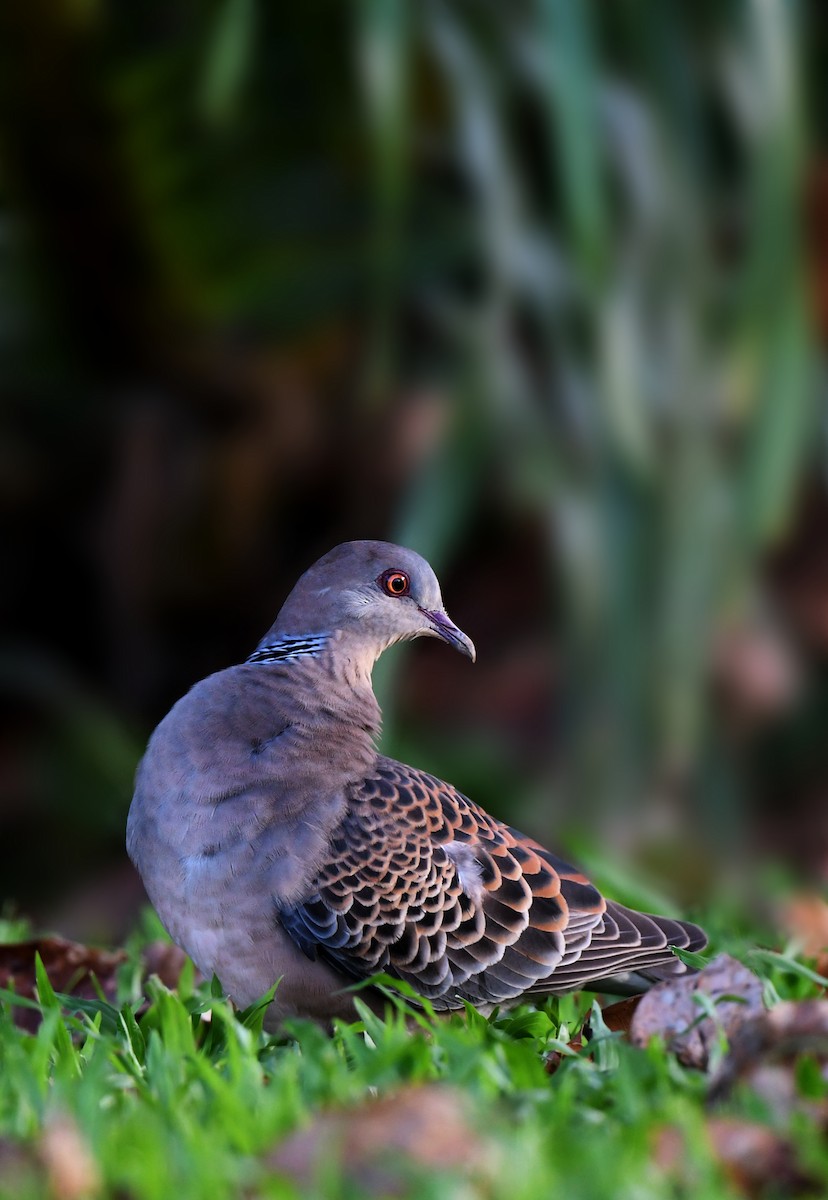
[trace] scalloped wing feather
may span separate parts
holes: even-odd
[[[621,971],[680,965],[668,949],[672,945],[697,948],[705,938],[694,925],[640,914],[605,900],[583,875],[519,831],[497,821],[448,784],[406,765],[380,757],[375,774],[355,789],[309,896],[301,903],[278,908],[278,919],[299,947],[311,958],[321,956],[355,981],[381,971],[405,981],[438,1009],[516,1001],[521,995],[565,992]]]

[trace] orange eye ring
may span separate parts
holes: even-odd
[[[377,581],[385,592],[390,596],[396,598],[400,598],[408,595],[410,590],[410,581],[408,575],[404,572],[399,570],[392,569],[384,571]]]

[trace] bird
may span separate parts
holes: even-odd
[[[538,842],[488,813],[447,782],[378,752],[381,714],[372,686],[372,668],[388,646],[422,637],[437,638],[475,662],[475,644],[447,615],[436,574],[415,551],[382,541],[350,541],[333,548],[301,575],[265,636],[247,659],[197,682],[156,727],[138,768],[127,824],[127,851],[166,930],[206,977],[217,976],[226,994],[241,1009],[256,1003],[276,985],[264,1024],[273,1029],[298,1016],[324,1024],[355,1018],[354,984],[376,1005],[386,997],[368,982],[377,973],[401,983],[440,1014],[473,1006],[483,1013],[584,988],[635,990],[687,969],[672,949],[698,951],[707,944],[703,930],[687,921],[640,913],[604,897],[585,875]]]

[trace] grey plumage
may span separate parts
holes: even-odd
[[[446,616],[438,583],[429,565],[412,551],[381,542],[351,542],[333,549],[300,578],[270,630],[248,661],[201,680],[171,711],[154,732],[138,771],[127,831],[127,849],[166,928],[207,976],[215,972],[237,1004],[248,1005],[280,978],[269,1023],[294,1014],[326,1019],[353,1014],[348,985],[380,970],[405,980],[440,1009],[461,1007],[465,999],[481,1007],[574,988],[617,973],[682,970],[669,946],[699,949],[706,943],[702,931],[687,923],[639,914],[603,899],[586,878],[531,839],[497,821],[442,781],[376,753],[381,716],[371,687],[371,667],[387,645],[420,636],[438,636],[473,659],[474,645]]]

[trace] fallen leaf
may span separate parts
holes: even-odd
[[[45,1168],[51,1193],[55,1200],[82,1200],[99,1192],[102,1186],[99,1169],[88,1145],[77,1126],[68,1116],[61,1116],[49,1122],[44,1129],[39,1144],[39,1156]]]
[[[623,1033],[629,1036],[634,1016],[643,997],[642,995],[635,995],[616,1002],[602,1009],[601,1015],[605,1024],[610,1031]]]
[[[92,977],[94,976],[105,998],[113,1004],[117,1003],[117,969],[128,959],[124,950],[109,951],[54,936],[0,945],[0,988],[13,990],[19,997],[36,1001],[35,954],[39,953],[52,986],[56,992],[86,1000],[99,999]],[[147,944],[142,953],[142,976],[157,975],[165,986],[174,990],[178,985],[182,970],[188,959],[184,952],[169,942],[159,940]],[[41,1020],[39,1011],[21,1006],[13,1006],[14,1023],[30,1032],[36,1032]],[[194,979],[197,983],[202,977],[196,972]]]
[[[780,925],[787,936],[796,940],[802,954],[815,959],[815,969],[819,974],[828,975],[828,903],[821,897],[815,894],[804,893],[789,899],[780,911]]]
[[[177,946],[169,942],[158,940],[147,944],[142,953],[143,976],[156,975],[167,988],[173,990],[177,988],[183,968],[188,961],[187,954]],[[197,983],[202,977],[196,972],[194,978]]]
[[[714,1117],[707,1122],[706,1131],[713,1155],[721,1164],[731,1183],[749,1197],[758,1199],[766,1194],[792,1196],[811,1189],[815,1182],[798,1162],[795,1150],[791,1143],[771,1129],[756,1122],[727,1117]],[[672,1126],[663,1126],[656,1131],[653,1146],[653,1158],[658,1168],[672,1176],[686,1188],[694,1187],[693,1160],[683,1132]]]
[[[798,1165],[795,1150],[788,1140],[765,1126],[737,1118],[717,1117],[711,1119],[707,1128],[715,1155],[723,1164],[733,1183],[752,1196],[759,1196],[767,1191],[788,1195],[808,1189],[813,1182]]]
[[[98,999],[98,994],[92,979],[93,974],[105,997],[114,1003],[116,996],[116,970],[127,958],[124,951],[108,951],[80,944],[58,937],[43,937],[22,942],[0,945],[0,987],[14,990],[17,995],[29,999],[36,999],[35,956],[39,952],[50,981],[55,991],[85,999]],[[40,1025],[40,1015],[37,1011],[15,1005],[13,1011],[15,1023],[32,1033]]]
[[[642,995],[635,995],[609,1005],[601,1010],[601,1015],[606,1026],[612,1032],[620,1032],[628,1037],[633,1016],[642,998]],[[582,1030],[583,1036],[577,1036],[568,1043],[569,1048],[576,1053],[581,1053],[585,1039],[588,1043],[593,1033],[588,1020]],[[560,1066],[565,1056],[559,1051],[555,1050],[548,1054],[545,1063],[545,1068],[548,1074],[553,1074]]]
[[[467,1102],[460,1092],[440,1084],[412,1086],[346,1110],[329,1111],[316,1117],[308,1127],[291,1135],[266,1157],[265,1168],[286,1176],[304,1190],[325,1177],[325,1166],[332,1163],[355,1191],[364,1196],[413,1197],[420,1194],[416,1181],[426,1172],[455,1172],[464,1197],[478,1194],[491,1170],[491,1150],[467,1121]]]
[[[707,1067],[711,1052],[718,1043],[720,1031],[729,1037],[746,1020],[764,1011],[761,981],[738,961],[721,954],[698,974],[682,976],[662,982],[642,996],[632,1018],[629,1034],[632,1044],[643,1047],[654,1035],[660,1035],[683,1064],[703,1070]],[[699,993],[706,995],[715,1006],[715,1021],[704,1014],[704,1009],[696,998]]]
[[[554,1074],[560,1066],[566,1056],[560,1050],[554,1050],[547,1054],[545,1061],[545,1069],[548,1074]],[[580,1053],[583,1048],[583,1039],[579,1036],[577,1036],[567,1043],[569,1049],[576,1054]]]
[[[823,1098],[811,1103],[801,1096],[796,1073],[797,1064],[806,1056],[813,1059],[823,1080],[828,1081],[828,1000],[782,1001],[769,1011],[744,1023],[734,1032],[728,1053],[711,1082],[709,1097],[711,1103],[721,1102],[729,1097],[738,1083],[745,1083],[763,1098],[770,1108],[784,1119],[795,1109],[805,1111],[828,1126],[828,1103]]]

